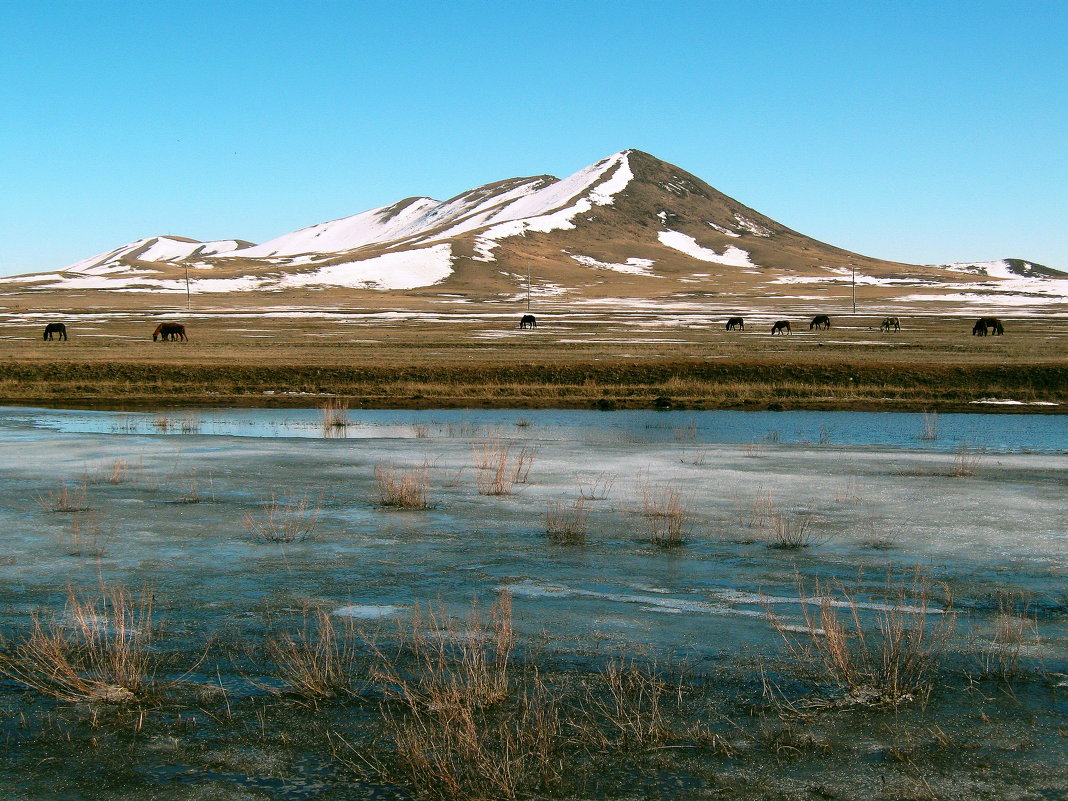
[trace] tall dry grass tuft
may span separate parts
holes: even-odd
[[[272,493],[271,500],[255,511],[251,510],[246,511],[243,516],[243,524],[247,532],[255,538],[264,542],[281,543],[302,542],[313,536],[321,510],[320,506],[314,504],[305,496],[293,501],[280,501]]]
[[[823,542],[823,536],[816,531],[813,525],[814,519],[812,515],[792,515],[776,512],[772,512],[767,519],[763,530],[768,549],[792,550],[804,548]]]
[[[640,499],[637,514],[644,520],[645,534],[650,543],[659,547],[676,547],[682,545],[690,524],[690,517],[685,507],[680,489],[671,485],[656,485],[640,480],[639,485]]]
[[[270,636],[267,641],[267,650],[278,675],[289,691],[310,699],[323,699],[336,696],[353,695],[362,683],[359,679],[356,662],[358,654],[356,629],[350,617],[339,626],[328,612],[319,609],[314,616],[314,625],[310,625],[306,617],[302,629],[295,633]]]
[[[603,500],[608,497],[615,482],[615,476],[607,473],[602,473],[598,475],[591,477],[580,482],[579,489],[579,496],[584,500]]]
[[[152,688],[161,658],[153,643],[153,595],[146,590],[136,599],[122,586],[102,585],[99,598],[78,597],[73,590],[69,591],[64,614],[45,619],[35,613],[29,632],[0,655],[0,673],[40,693],[68,702],[98,701],[118,703],[132,701],[143,696]]]
[[[430,507],[429,484],[429,464],[424,462],[421,466],[404,470],[398,468],[375,465],[375,476],[381,506],[411,509],[426,509]]]
[[[344,436],[350,424],[348,402],[338,399],[329,399],[320,406],[321,416],[321,424],[323,433],[325,437],[338,436]]]
[[[102,522],[96,512],[90,510],[74,512],[68,531],[57,534],[57,539],[64,552],[71,556],[89,556],[99,559],[106,554],[107,547],[117,528],[115,524],[108,525]]]
[[[550,503],[546,513],[546,534],[553,543],[564,545],[584,545],[588,534],[590,511],[585,498],[581,496],[570,507],[555,501]]]
[[[981,675],[985,678],[1008,680],[1018,676],[1023,672],[1021,657],[1027,650],[1036,646],[1041,642],[1036,617],[1032,614],[1029,603],[1022,595],[1004,594],[999,597],[989,641],[978,648]]]
[[[482,442],[475,448],[476,466],[476,484],[480,495],[510,495],[516,483],[526,483],[537,452],[536,448],[524,446],[515,451],[512,445],[498,439]]]
[[[934,441],[938,439],[938,417],[937,412],[925,412],[923,415],[923,422],[919,437],[922,441]]]
[[[835,685],[845,695],[833,705],[895,706],[915,700],[926,701],[933,688],[937,670],[955,626],[956,619],[948,589],[940,584],[944,598],[941,608],[932,604],[932,585],[929,579],[916,575],[908,584],[894,585],[888,576],[886,588],[886,602],[861,604],[840,585],[824,586],[817,582],[813,596],[807,595],[803,586],[799,585],[799,603],[804,622],[803,628],[787,625],[768,608],[768,617],[784,641],[791,656],[818,683]]]
[[[418,610],[404,645],[393,656],[380,652],[372,675],[381,684],[388,700],[381,707],[384,732],[395,748],[389,762],[349,749],[358,765],[389,781],[404,781],[425,797],[436,799],[514,799],[555,786],[563,773],[561,723],[556,701],[536,671],[523,692],[514,693],[510,676],[515,638],[512,626],[510,595],[503,592],[492,606],[490,624],[486,626],[476,602],[461,625],[440,609]]]
[[[90,510],[87,499],[88,490],[87,483],[84,481],[73,488],[66,482],[62,482],[58,489],[44,493],[39,493],[37,497],[38,502],[44,511],[51,513],[72,512],[82,512]]]
[[[955,450],[952,471],[953,477],[968,477],[977,475],[979,466],[985,456],[985,448],[970,447],[966,443],[961,445]]]
[[[671,735],[665,708],[665,702],[671,689],[654,665],[644,666],[621,659],[611,659],[598,674],[598,686],[588,687],[581,703],[582,723],[582,738],[603,750],[612,747],[633,748],[647,748],[663,744]]]

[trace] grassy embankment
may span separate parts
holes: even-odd
[[[352,406],[394,408],[477,407],[558,408],[692,408],[914,410],[989,409],[969,403],[982,398],[1009,398],[1020,401],[1064,403],[1068,397],[1068,365],[1061,363],[1015,365],[785,362],[766,360],[667,360],[647,361],[606,361],[565,363],[448,363],[407,366],[376,365],[186,364],[135,362],[0,362],[0,398],[11,403],[219,403],[243,405],[305,405],[310,395],[337,395],[347,398]],[[1061,406],[1024,406],[1027,411],[1057,411]]]

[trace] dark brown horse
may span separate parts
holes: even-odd
[[[831,321],[828,315],[818,315],[810,322],[810,330],[815,329],[829,329],[831,325]]]
[[[43,334],[43,340],[52,341],[54,335],[58,335],[60,341],[66,340],[68,339],[66,327],[64,323],[48,323],[45,328]]]
[[[526,314],[521,317],[520,325],[520,329],[537,328],[537,322],[535,316],[531,314]]]
[[[726,331],[734,330],[736,328],[740,330],[744,330],[744,319],[741,317],[732,317],[726,322]]]
[[[157,341],[158,337],[163,341],[187,341],[188,339],[184,325],[176,323],[160,323],[153,333],[153,341]]]
[[[782,335],[787,334],[792,334],[790,322],[785,320],[781,320],[774,323],[771,333],[773,335],[778,334]]]
[[[983,317],[978,319],[973,329],[973,335],[985,336],[986,334],[997,336],[1004,334],[1004,327],[999,318],[989,317]]]
[[[879,331],[888,332],[892,330],[896,331],[900,331],[901,326],[897,317],[888,317],[883,319]]]

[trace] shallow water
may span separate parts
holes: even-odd
[[[11,408],[0,410],[0,627],[7,636],[25,630],[35,609],[61,610],[68,587],[92,592],[103,581],[151,587],[170,639],[195,653],[210,636],[262,636],[266,620],[299,622],[314,607],[386,632],[406,623],[415,608],[439,603],[461,617],[473,602],[510,589],[521,650],[586,665],[616,654],[731,664],[756,683],[755,663],[783,656],[782,640],[769,623],[769,610],[795,631],[806,625],[798,588],[847,586],[864,618],[899,602],[892,587],[908,585],[914,570],[944,585],[961,617],[951,650],[962,665],[989,647],[1005,602],[1032,621],[1020,650],[1029,667],[1051,674],[1068,672],[1068,542],[1063,513],[1068,492],[1068,426],[1057,416],[940,415],[937,440],[922,440],[922,415],[791,412],[352,411],[342,437],[324,435],[319,410],[166,410],[156,414]],[[316,514],[313,536],[305,542],[264,543],[250,534],[245,517],[261,519],[269,500],[305,501]],[[477,462],[485,443],[507,444],[512,460],[526,448],[530,474],[507,495],[479,495]],[[409,469],[428,469],[431,509],[399,510],[380,506],[374,468]],[[570,507],[582,493],[592,498],[585,546],[553,545],[546,536],[546,512],[552,502]],[[649,543],[649,506],[674,492],[685,513],[682,546],[663,549]],[[1017,722],[1033,712],[1011,711],[1013,724],[1047,750],[1020,758],[1042,766],[1064,715],[1043,698],[1031,703],[1038,725]],[[795,551],[767,547],[768,512],[809,523],[813,542]],[[210,672],[236,699],[263,695],[263,686],[225,665]],[[46,511],[64,481],[94,515]],[[942,614],[946,593],[938,584],[925,614],[933,621]],[[152,781],[171,782],[167,759],[144,768]],[[930,720],[947,728],[962,710],[950,705]],[[81,541],[72,542],[73,525],[81,519]]]

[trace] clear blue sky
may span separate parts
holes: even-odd
[[[0,0],[0,275],[54,269],[145,235],[261,240],[418,194],[443,199],[484,182],[520,175],[565,175],[622,148],[638,147],[692,172],[727,194],[803,233],[865,254],[919,263],[1020,257],[1068,270],[1068,2],[822,2],[735,0],[716,2],[537,2],[224,2]]]

